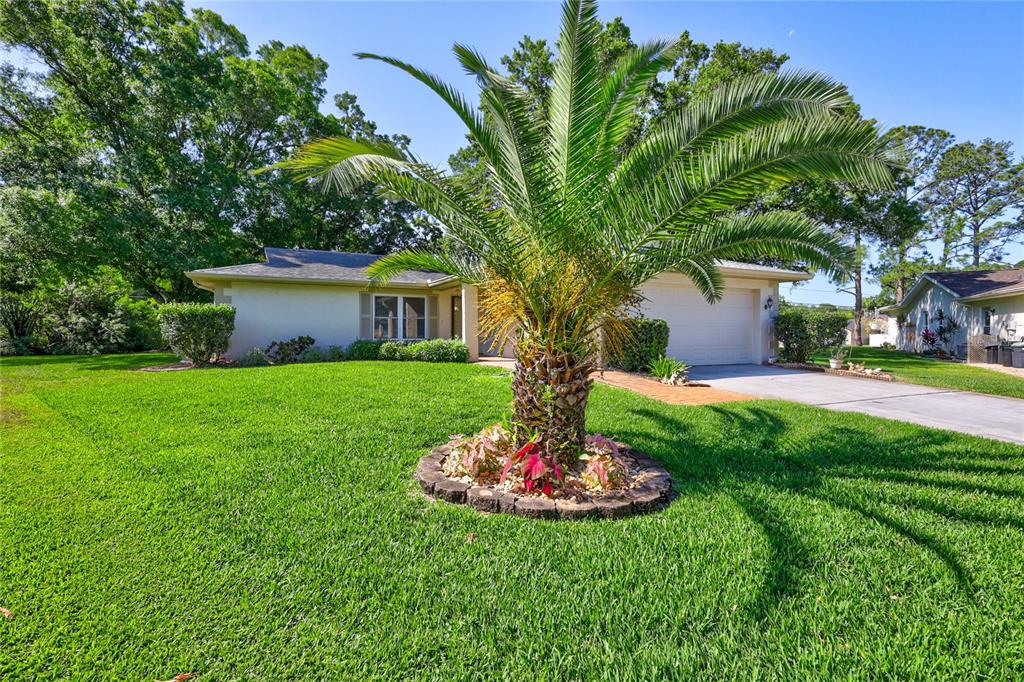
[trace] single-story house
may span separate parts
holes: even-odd
[[[950,336],[949,348],[964,357],[969,346],[978,347],[1002,341],[1019,341],[1024,335],[1024,268],[1011,269],[924,273],[900,303],[880,309],[890,316],[890,337],[899,349],[917,353],[925,348],[921,335],[926,328],[936,333],[940,324],[952,320],[957,327]],[[944,322],[940,322],[940,312]]]
[[[371,287],[366,269],[379,255],[297,249],[265,248],[266,262],[196,270],[185,273],[197,287],[213,292],[215,302],[231,304],[236,310],[236,323],[227,356],[237,358],[250,349],[301,335],[313,336],[317,346],[346,345],[357,339],[463,338],[474,361],[481,355],[510,355],[511,349],[494,349],[477,331],[477,289],[438,272],[410,271],[393,278],[385,285]],[[719,265],[726,286],[722,301],[710,306],[686,276],[665,272],[642,286],[644,316],[668,320],[670,328],[669,354],[692,365],[713,364],[762,363],[777,353],[771,322],[777,309],[779,283],[810,279],[808,273],[723,260]]]

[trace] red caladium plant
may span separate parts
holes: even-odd
[[[550,496],[553,492],[552,477],[557,484],[562,481],[564,473],[561,466],[550,456],[546,455],[536,439],[532,439],[509,458],[502,472],[500,483],[504,483],[508,475],[516,465],[520,465],[520,471],[523,477],[523,484],[527,492],[533,492],[538,489],[546,495]]]

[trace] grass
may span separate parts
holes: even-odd
[[[627,440],[661,460],[674,477],[680,495],[662,513],[620,521],[561,523],[482,515],[464,507],[430,502],[418,493],[410,475],[420,455],[453,432],[471,432],[503,416],[510,396],[508,379],[484,367],[409,363],[349,363],[158,373],[128,371],[170,359],[151,356],[3,360],[4,420],[0,461],[0,602],[14,617],[0,620],[0,679],[167,679],[180,672],[197,671],[200,679],[828,679],[1021,679],[1024,671],[1024,452],[1017,446],[860,415],[767,400],[696,407],[670,406],[606,386],[595,387],[589,427]]]
[[[902,352],[868,347],[854,347],[848,360],[865,364],[868,368],[879,367],[893,374],[896,380],[902,382],[1016,398],[1024,398],[1024,379],[974,365],[936,360]],[[819,364],[828,364],[828,353],[818,353],[813,360]]]

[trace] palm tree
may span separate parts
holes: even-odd
[[[757,193],[808,177],[848,181],[869,187],[888,186],[891,170],[875,126],[844,114],[850,100],[843,85],[816,73],[760,75],[729,83],[684,109],[655,121],[641,121],[640,104],[652,81],[675,60],[676,46],[668,40],[639,44],[605,72],[597,56],[599,26],[594,0],[565,0],[549,108],[542,119],[532,111],[528,94],[471,48],[455,44],[455,57],[481,88],[480,108],[473,108],[457,90],[432,75],[396,59],[363,53],[356,56],[383,61],[403,70],[435,92],[463,120],[487,167],[490,189],[486,197],[465,188],[446,173],[390,145],[338,137],[311,141],[280,165],[301,179],[320,178],[328,188],[346,191],[367,181],[413,203],[441,223],[454,247],[436,251],[413,249],[380,258],[369,271],[378,283],[408,269],[440,270],[480,289],[480,331],[502,343],[511,338],[515,348],[513,424],[521,441],[535,435],[565,464],[576,460],[585,435],[585,410],[601,343],[615,345],[629,332],[624,315],[643,283],[668,270],[686,274],[709,302],[718,301],[724,290],[716,260],[785,259],[832,272],[842,270],[847,251],[808,217],[790,212],[753,213],[741,211]]]

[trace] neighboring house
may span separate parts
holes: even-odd
[[[477,332],[477,289],[437,272],[409,271],[390,280],[387,285],[371,287],[365,270],[379,255],[292,249],[265,248],[266,262],[197,270],[185,273],[198,287],[213,292],[215,302],[228,303],[236,309],[236,323],[228,354],[235,359],[251,348],[302,335],[313,336],[318,346],[346,345],[357,339],[464,338],[474,361],[481,354],[509,354],[510,349],[493,349]],[[687,277],[672,272],[661,275],[643,285],[642,313],[648,317],[666,319],[670,327],[669,354],[690,364],[761,363],[777,353],[771,323],[777,308],[779,283],[810,279],[807,273],[734,262],[718,263],[726,285],[722,301],[708,305]]]
[[[899,304],[882,308],[881,311],[890,315],[890,334],[899,349],[918,353],[925,348],[920,335],[926,329],[936,332],[940,324],[939,313],[947,320],[952,320],[958,327],[951,335],[949,348],[963,357],[969,345],[982,345],[999,341],[1016,341],[1024,335],[1024,267],[1014,269],[926,273],[918,280]]]

